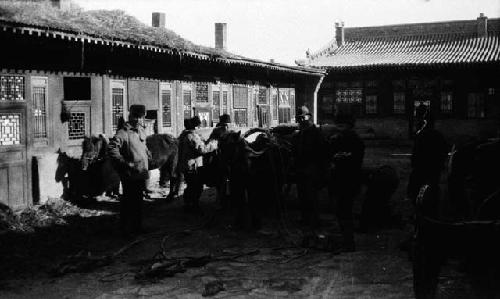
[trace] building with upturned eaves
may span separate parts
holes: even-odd
[[[318,94],[318,122],[323,123],[332,122],[335,107],[342,106],[353,111],[357,117],[357,126],[378,138],[408,139],[415,130],[413,123],[416,107],[421,104],[428,105],[436,122],[436,126],[452,142],[461,136],[491,137],[498,133],[500,114],[500,19],[489,19],[482,14],[475,20],[453,21],[430,23],[404,24],[370,27],[345,28],[343,23],[335,23],[335,37],[321,50],[308,56],[307,64],[327,71]]]

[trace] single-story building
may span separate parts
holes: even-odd
[[[226,23],[216,23],[216,48],[195,45],[164,27],[165,14],[153,13],[153,26],[147,26],[121,11],[85,11],[76,7],[67,8],[67,1],[16,1],[0,3],[0,166],[0,201],[12,207],[21,207],[44,201],[50,197],[60,197],[63,187],[55,181],[58,149],[79,158],[83,136],[102,134],[113,136],[120,117],[127,118],[128,107],[133,104],[145,104],[149,133],[170,133],[177,136],[183,130],[183,119],[199,114],[204,127],[213,127],[222,113],[230,114],[235,125],[240,127],[273,126],[294,121],[295,105],[305,104],[312,108],[324,71],[307,67],[289,66],[246,58],[226,51]]]
[[[452,21],[429,23],[403,24],[382,26],[345,28],[341,22],[335,24],[335,37],[322,50],[308,56],[307,65],[322,68],[328,72],[321,85],[318,95],[318,122],[323,123],[332,122],[335,105],[345,105],[357,115],[357,126],[371,131],[376,138],[408,139],[414,132],[413,120],[418,104],[429,105],[436,122],[436,127],[443,132],[450,142],[462,135],[490,137],[495,134],[500,120],[500,40],[500,19],[489,19],[482,14],[475,20]]]

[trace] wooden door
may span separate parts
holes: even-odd
[[[26,102],[15,102],[1,101],[0,104],[0,202],[14,208],[26,206],[28,202],[29,193],[28,186],[27,152],[26,137]]]

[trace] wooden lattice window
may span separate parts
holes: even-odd
[[[85,113],[83,112],[71,112],[70,115],[71,115],[68,124],[68,136],[70,140],[80,139],[84,138],[86,134]]]
[[[196,101],[199,102],[207,102],[209,101],[208,94],[208,83],[197,82],[195,85],[196,91]]]
[[[292,120],[295,119],[295,89],[291,88],[289,93],[290,95],[291,117]]]
[[[237,126],[242,127],[246,127],[247,125],[247,109],[235,109],[234,112],[234,124]]]
[[[370,95],[366,96],[365,110],[366,114],[376,114],[377,112],[377,96],[375,95]]]
[[[233,88],[233,104],[234,108],[248,108],[248,87],[236,86],[234,87]]]
[[[452,92],[442,92],[441,95],[440,107],[441,113],[445,114],[449,114],[452,113],[453,109],[453,103]]]
[[[480,93],[469,93],[468,95],[467,108],[467,116],[470,118],[484,118],[485,116],[485,106],[484,95]]]
[[[228,113],[227,106],[228,108],[228,91],[223,91],[222,94],[222,107],[223,113]]]
[[[336,91],[336,102],[339,103],[361,103],[362,101],[362,88],[344,88]]]
[[[287,89],[279,89],[279,105],[280,107],[285,106],[290,106],[289,90]]]
[[[162,123],[163,127],[170,127],[172,126],[171,105],[171,90],[167,89],[168,90],[161,90],[162,111]]]
[[[218,121],[220,114],[220,91],[213,91],[212,94],[213,109],[212,112],[212,119],[214,122]]]
[[[291,121],[291,108],[289,107],[279,107],[279,123],[290,123]]]
[[[261,104],[268,104],[267,94],[267,90],[264,88],[260,88],[258,91],[258,103]]]
[[[33,122],[33,137],[36,139],[47,138],[47,78],[32,78],[32,100]]]
[[[17,113],[11,113],[7,114],[0,114],[0,146],[15,145],[19,145],[21,142],[21,115]]]
[[[183,90],[183,103],[184,109],[183,107],[184,115],[184,119],[188,119],[191,118],[192,113],[191,108],[192,94],[191,90]]]
[[[25,98],[25,78],[22,76],[0,76],[0,102],[5,101],[23,101]]]
[[[272,119],[274,120],[278,120],[278,95],[277,90],[273,88],[271,91],[272,109]]]
[[[403,92],[394,92],[393,96],[394,96],[393,112],[396,114],[404,114],[406,109],[404,108],[406,107],[405,100],[405,93]]]
[[[123,118],[124,108],[124,89],[122,88],[112,88],[112,125],[113,131],[116,131],[120,122],[120,118]]]
[[[214,106],[220,106],[220,92],[218,91],[213,91],[212,95],[213,103]]]

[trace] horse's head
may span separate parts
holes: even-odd
[[[89,137],[85,137],[82,143],[82,151],[81,164],[82,170],[87,170],[89,166],[101,159],[105,157],[107,145],[108,143],[106,137],[101,134],[99,137],[93,136]]]

